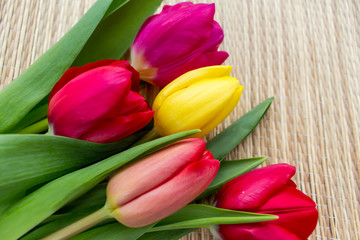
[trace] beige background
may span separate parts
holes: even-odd
[[[230,154],[229,159],[259,156],[269,156],[267,164],[285,162],[297,166],[296,181],[300,189],[313,198],[317,203],[320,216],[318,226],[310,239],[328,239],[347,240],[359,239],[360,233],[359,179],[360,105],[360,1],[275,0],[263,1],[233,0],[216,0],[217,9],[216,18],[224,28],[226,36],[221,48],[229,52],[231,57],[225,63],[234,66],[232,75],[238,78],[245,89],[240,103],[234,111],[210,136],[221,130],[258,103],[274,95],[275,101],[264,119],[252,135]],[[23,71],[75,24],[94,1],[66,0],[1,0],[0,45],[0,76],[2,88]],[[207,230],[200,230],[184,239],[213,239]],[[165,3],[174,3],[179,1],[165,1]]]

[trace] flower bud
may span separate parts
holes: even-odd
[[[212,154],[205,148],[206,143],[200,139],[185,139],[177,142],[155,152],[127,166],[111,178],[107,188],[108,206],[112,212],[113,216],[121,223],[129,227],[140,227],[151,224],[174,213],[192,201],[204,191],[214,178],[219,168],[219,161],[213,158]]]
[[[217,194],[217,207],[235,210],[277,215],[279,219],[261,223],[240,224],[234,225],[219,225],[219,233],[224,240],[237,240],[241,239],[254,240],[264,240],[281,239],[298,240],[307,239],[316,226],[318,215],[314,201],[300,191],[296,189],[296,184],[290,179],[295,173],[295,167],[285,164],[277,164],[254,170],[239,177],[229,182],[222,187]]]
[[[155,127],[158,133],[164,136],[187,130],[196,129],[201,129],[201,132],[193,136],[201,138],[206,135],[228,116],[237,104],[240,98],[243,88],[242,86],[238,86],[239,83],[237,79],[229,76],[231,70],[231,66],[212,66],[198,69],[189,72],[181,76],[162,89],[155,99],[153,106],[155,112],[154,119]]]
[[[214,65],[219,65],[225,61],[228,56],[228,52],[218,51],[218,48],[224,37],[223,31],[219,24],[214,20],[215,4],[194,4],[190,2],[185,2],[170,6],[165,6],[160,14],[154,15],[150,17],[145,21],[136,37],[131,50],[131,63],[140,74],[141,79],[158,86],[163,87],[179,76],[191,70],[202,67]]]
[[[69,68],[55,86],[50,95],[48,113],[49,127],[49,131],[57,135],[65,136],[100,143],[104,143],[117,141],[139,130],[148,124],[152,120],[153,113],[144,99],[137,91],[139,87],[139,81],[138,74],[126,61],[108,60],[102,60],[79,67]]]

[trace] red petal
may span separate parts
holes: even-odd
[[[130,80],[131,72],[123,68],[112,66],[103,66],[84,72],[75,78],[59,90],[52,98],[49,103],[49,109],[48,113],[49,123],[53,125],[54,133],[59,135],[78,138],[91,128],[109,112],[114,108],[119,101],[127,96],[130,90],[131,81]]]
[[[118,221],[129,227],[141,227],[155,222],[170,215],[183,207],[192,201],[204,191],[214,178],[219,168],[219,161],[214,159],[210,160],[202,160],[194,162],[190,164],[178,174],[167,182],[152,190],[144,194],[132,201],[117,209],[115,214]]]
[[[50,99],[55,95],[56,91],[57,92],[70,81],[79,75],[85,72],[95,68],[108,65],[117,60],[111,59],[106,59],[91,63],[90,63],[80,67],[73,67],[68,69],[54,86],[50,94],[49,100]]]
[[[102,143],[108,143],[118,141],[145,127],[151,120],[153,116],[154,112],[150,110],[147,111],[134,113],[125,116],[121,116],[110,119],[99,121],[90,129],[81,136],[80,139],[93,142]]]
[[[228,209],[241,210],[253,210],[259,207],[285,186],[290,179],[295,173],[295,167],[287,164],[277,164],[254,170],[236,178],[223,186],[220,190],[217,195],[218,202],[217,207]]]
[[[136,92],[132,91],[130,91],[130,93],[123,99],[119,103],[119,108],[114,109],[113,117],[119,116],[123,116],[128,115],[132,113],[141,112],[151,110],[151,109],[148,104],[145,100],[143,96]]]
[[[318,213],[316,209],[316,205],[314,201],[309,197],[300,191],[292,187],[287,186],[282,190],[274,196],[268,200],[265,204],[260,207],[257,212],[262,213],[274,214],[279,216],[279,219],[270,222],[273,224],[276,224],[282,227],[287,229],[291,232],[304,239],[308,238],[315,228],[317,223]]]
[[[285,229],[279,226],[267,223],[253,223],[249,224],[225,225],[219,225],[219,232],[223,240],[303,240]]]
[[[287,183],[287,186],[295,188],[297,188],[297,187],[296,183],[291,180],[290,179]]]
[[[140,84],[139,73],[131,66],[129,62],[121,60],[117,60],[119,61],[112,62],[110,65],[118,66],[126,69],[132,72],[131,79],[132,83],[131,84],[131,90],[137,92],[139,92]]]
[[[129,165],[116,174],[109,182],[107,190],[110,203],[114,206],[120,206],[133,199],[165,182],[177,174],[186,167],[189,163],[200,160],[205,149],[206,144],[204,140],[192,138],[180,141],[168,146]]]
[[[214,159],[213,155],[209,150],[205,150],[202,157],[203,161],[205,159]]]

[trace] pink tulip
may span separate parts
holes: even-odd
[[[90,63],[84,66],[71,68],[67,70],[54,87],[50,95],[48,113],[49,127],[50,131],[56,135],[65,136],[100,143],[105,143],[117,141],[139,130],[148,124],[153,117],[153,113],[144,99],[140,94],[136,92],[139,88],[139,82],[138,73],[132,68],[128,62],[115,60],[102,60],[94,63]]]
[[[126,167],[116,174],[109,182],[107,190],[108,202],[110,209],[114,209],[112,213],[117,220],[123,224],[130,227],[139,227],[151,224],[174,213],[192,201],[204,191],[214,178],[219,168],[219,161],[214,159],[211,153],[205,149],[206,143],[200,139],[193,138],[191,139],[181,140],[135,162]]]
[[[238,240],[242,239],[251,240],[303,240],[308,238],[316,226],[318,215],[314,201],[297,189],[295,183],[290,179],[295,173],[295,167],[285,164],[277,164],[254,170],[239,177],[229,182],[222,187],[217,195],[217,207],[235,210],[277,215],[280,218],[268,222],[247,224],[227,225],[219,225],[219,233],[224,240]]]
[[[219,24],[214,20],[215,4],[194,4],[190,2],[185,2],[170,6],[165,6],[160,14],[154,15],[148,18],[142,26],[134,41],[131,52],[131,62],[135,69],[139,71],[141,79],[158,86],[163,87],[179,76],[191,70],[206,66],[219,65],[225,61],[228,56],[228,52],[218,51],[218,48],[224,37],[223,31]]]

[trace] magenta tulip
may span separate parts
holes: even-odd
[[[174,213],[192,201],[204,191],[214,178],[219,168],[219,161],[213,158],[212,154],[205,148],[206,143],[200,139],[193,138],[179,141],[139,160],[131,164],[123,169],[110,179],[107,190],[108,205],[112,212],[113,216],[121,223],[130,227],[139,227],[151,224]]]
[[[297,189],[295,183],[290,179],[295,173],[295,167],[285,164],[277,164],[254,170],[239,177],[229,182],[222,187],[217,195],[217,207],[228,209],[277,215],[279,219],[261,223],[240,224],[234,225],[219,225],[219,233],[224,240],[239,240],[243,239],[250,240],[303,240],[308,238],[316,226],[318,215],[314,201]]]
[[[138,73],[132,68],[128,62],[115,60],[102,60],[79,67],[69,68],[55,86],[50,95],[48,113],[49,127],[49,131],[56,135],[65,136],[100,143],[105,143],[117,141],[139,130],[145,126],[151,121],[153,114],[147,103],[141,95],[137,92],[139,88],[139,82]]]
[[[225,61],[229,54],[223,51],[218,51],[218,48],[224,37],[223,31],[219,24],[214,20],[215,4],[194,4],[190,2],[185,2],[170,6],[165,6],[160,14],[154,15],[148,18],[142,26],[134,41],[131,51],[131,63],[140,74],[140,79],[144,80],[152,84],[163,87],[179,76],[191,70],[206,66],[219,65]]]

